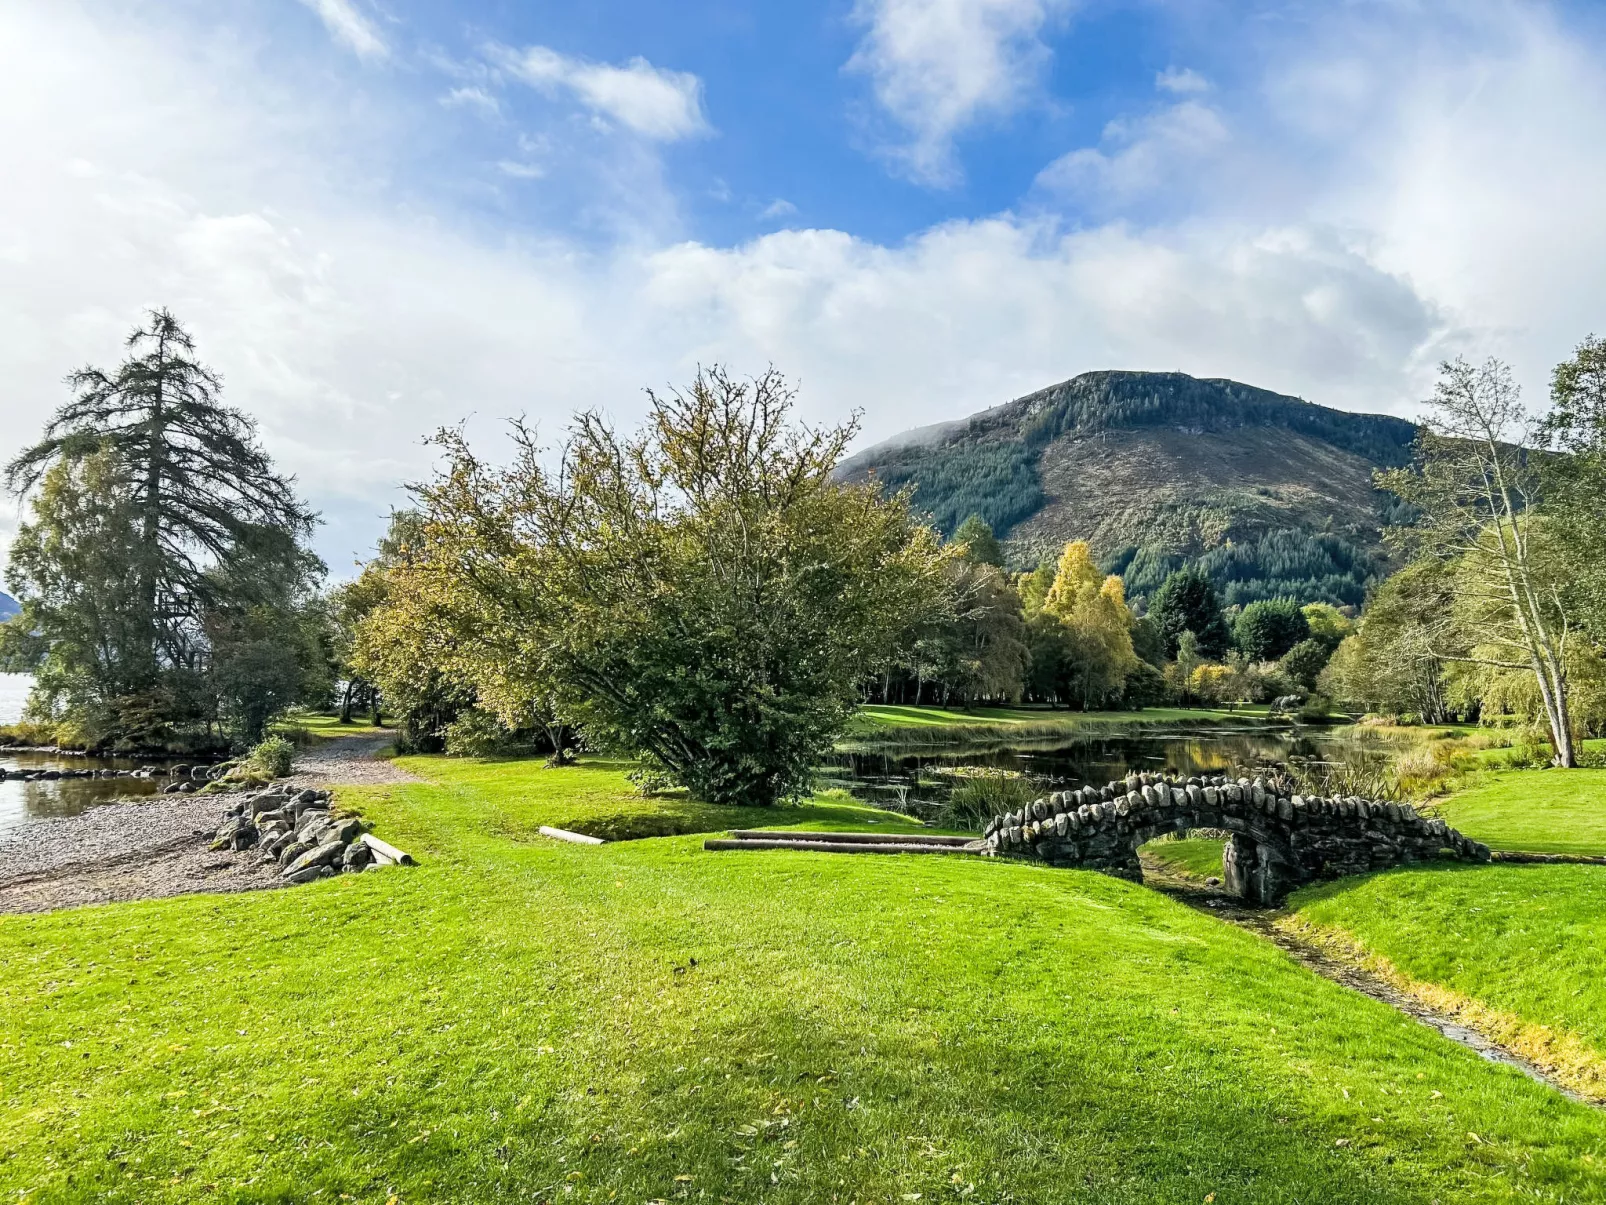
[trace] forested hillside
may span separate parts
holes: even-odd
[[[979,514],[1002,536],[1012,566],[1027,568],[1073,539],[1086,538],[1107,568],[1124,574],[1130,595],[1147,595],[1174,569],[1193,563],[1212,576],[1228,605],[1276,596],[1359,605],[1369,582],[1383,571],[1379,536],[1393,500],[1372,488],[1372,470],[1407,463],[1417,428],[1398,418],[1338,411],[1228,380],[1200,380],[1184,374],[1104,371],[1081,376],[987,411],[916,442],[900,437],[858,455],[842,467],[850,479],[873,474],[894,488],[913,486],[916,502],[948,534],[970,514]]]

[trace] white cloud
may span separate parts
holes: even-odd
[[[545,176],[545,170],[539,165],[519,161],[503,159],[498,161],[497,168],[503,174],[511,178],[526,180],[537,179]]]
[[[371,22],[359,11],[352,0],[301,0],[304,4],[319,16],[332,36],[363,59],[387,57],[388,47]]]
[[[569,57],[540,45],[518,50],[495,45],[489,49],[493,60],[512,76],[550,95],[567,92],[593,113],[610,120],[649,140],[671,142],[699,135],[709,131],[702,109],[702,83],[695,74],[659,68],[638,55],[621,67]]]
[[[628,424],[639,411],[641,386],[683,381],[700,361],[753,372],[771,361],[801,383],[805,418],[826,422],[863,408],[866,440],[969,412],[1095,367],[1173,369],[1240,380],[1356,409],[1410,412],[1443,353],[1500,351],[1541,395],[1548,367],[1606,314],[1606,235],[1595,215],[1606,181],[1606,97],[1597,60],[1540,20],[1494,26],[1478,59],[1424,59],[1415,77],[1384,56],[1315,133],[1298,118],[1301,89],[1335,77],[1328,65],[1372,60],[1338,35],[1275,51],[1276,137],[1244,120],[1217,91],[1211,109],[1232,116],[1232,151],[1253,138],[1274,164],[1286,147],[1335,146],[1321,162],[1244,174],[1243,159],[1203,159],[1193,169],[1222,183],[1189,218],[1144,226],[1118,219],[1074,229],[1050,216],[1010,214],[939,225],[890,246],[834,230],[783,230],[727,248],[641,236],[597,250],[541,231],[499,232],[430,205],[422,189],[404,188],[405,206],[372,184],[420,131],[264,73],[249,57],[219,58],[198,69],[175,48],[179,30],[52,0],[15,0],[0,10],[0,111],[8,114],[0,177],[28,184],[0,191],[0,379],[6,382],[0,461],[15,453],[63,398],[60,375],[81,362],[112,363],[142,306],[169,304],[192,325],[205,355],[224,373],[229,400],[261,418],[263,439],[329,521],[320,545],[338,572],[371,543],[404,483],[428,471],[424,432],[470,417],[472,437],[493,445],[500,418],[525,412],[554,434],[579,405],[601,405]],[[1112,131],[1092,172],[1096,186],[1147,177],[1132,148],[1165,143],[1155,119],[1136,119]],[[413,116],[448,123],[428,91]]]
[[[955,184],[961,175],[953,153],[954,136],[983,118],[1008,115],[1034,93],[1050,52],[1038,35],[1051,15],[1065,7],[1065,0],[859,0],[854,17],[868,28],[847,69],[869,75],[878,104],[912,137],[886,151],[900,169],[919,182],[940,186]]]
[[[790,201],[783,198],[777,198],[762,209],[758,214],[759,220],[770,220],[790,217],[799,213],[796,205]]]
[[[452,89],[441,98],[441,104],[448,108],[468,108],[477,110],[487,117],[495,117],[501,113],[501,105],[497,98],[478,85],[467,85]]]
[[[1176,94],[1191,94],[1209,91],[1211,87],[1210,83],[1200,74],[1192,69],[1169,67],[1157,74],[1155,84],[1158,89]]]
[[[1118,120],[1104,129],[1101,149],[1082,148],[1066,154],[1045,167],[1036,180],[1039,187],[1057,193],[1067,194],[1104,206],[1126,202],[1160,188],[1182,186],[1180,174],[1192,170],[1230,140],[1228,130],[1218,111],[1192,98],[1161,109],[1138,120]]]

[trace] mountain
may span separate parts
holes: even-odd
[[[1090,372],[954,423],[925,427],[866,450],[845,461],[838,473],[847,481],[876,477],[893,488],[912,487],[916,501],[946,534],[972,513],[982,514],[1004,541],[1012,566],[1028,568],[1075,538],[1087,538],[1106,569],[1125,575],[1129,595],[1147,595],[1174,569],[1191,562],[1210,574],[1230,604],[1283,595],[1359,606],[1370,581],[1387,570],[1379,537],[1398,501],[1372,488],[1373,469],[1408,463],[1417,427],[1397,417],[1340,411],[1225,379],[1198,379],[1179,373]]]
[[[5,592],[0,591],[0,623],[20,612],[20,606],[14,598]]]

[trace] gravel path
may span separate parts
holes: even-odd
[[[257,851],[209,851],[206,846],[229,803],[224,796],[161,795],[92,807],[77,816],[35,819],[0,844],[0,913],[37,912],[96,903],[163,897],[200,891],[229,892],[282,886],[277,866],[262,865]],[[375,756],[392,741],[390,736],[340,737],[299,753],[289,783],[302,788],[413,782],[420,779]]]
[[[380,785],[421,781],[417,776],[400,769],[391,762],[379,758],[378,754],[394,742],[394,737],[385,734],[380,735],[339,737],[315,745],[297,754],[293,774],[287,781],[296,786],[318,788],[340,785]]]

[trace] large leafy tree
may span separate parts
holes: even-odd
[[[1509,671],[1530,675],[1558,767],[1578,764],[1570,705],[1569,663],[1577,626],[1568,595],[1562,532],[1533,511],[1541,492],[1534,430],[1509,367],[1493,358],[1477,367],[1460,358],[1444,363],[1412,466],[1379,474],[1377,483],[1417,509],[1417,523],[1389,531],[1390,542],[1406,553],[1454,568],[1447,578],[1452,608],[1436,620],[1430,647],[1435,659],[1476,668],[1481,675]]]
[[[1606,644],[1606,339],[1591,335],[1582,341],[1571,358],[1557,365],[1552,376],[1551,409],[1545,420],[1542,434],[1549,448],[1565,454],[1549,456],[1542,462],[1545,509],[1566,530],[1567,589],[1581,621],[1597,644]]]
[[[419,492],[424,538],[412,571],[449,614],[463,617],[457,656],[482,698],[509,721],[528,700],[556,695],[559,708],[581,720],[589,740],[633,753],[703,800],[769,805],[807,791],[818,759],[846,727],[864,674],[892,660],[944,592],[944,554],[935,533],[917,522],[905,496],[884,497],[878,485],[845,486],[831,477],[855,427],[811,431],[789,420],[794,394],[774,371],[746,383],[717,370],[702,372],[684,392],[650,396],[647,422],[635,436],[620,435],[595,411],[581,414],[553,460],[522,427],[515,430],[517,457],[504,469],[482,464],[458,433],[443,434],[447,469]]]
[[[97,709],[109,729],[125,728],[116,713],[163,714],[176,721],[217,718],[220,682],[212,678],[214,637],[244,630],[246,616],[301,607],[323,567],[304,546],[314,520],[258,443],[251,419],[222,403],[220,379],[199,361],[193,340],[170,312],[153,310],[127,340],[128,356],[113,372],[86,366],[66,378],[73,396],[50,420],[41,440],[18,455],[6,468],[6,485],[20,496],[33,494],[34,518],[20,531],[9,574],[29,606],[30,629],[43,656],[41,688],[62,687],[56,702],[75,710]],[[282,684],[292,672],[282,666],[270,675]],[[247,735],[261,726],[253,719],[243,725]],[[261,643],[251,658],[262,667]],[[254,675],[233,674],[237,686]]]
[[[1120,695],[1128,675],[1139,665],[1132,641],[1133,616],[1125,602],[1122,578],[1101,573],[1092,560],[1088,543],[1074,540],[1066,545],[1042,611],[1057,618],[1071,634],[1074,653],[1070,668],[1073,693],[1085,708],[1104,705]]]

